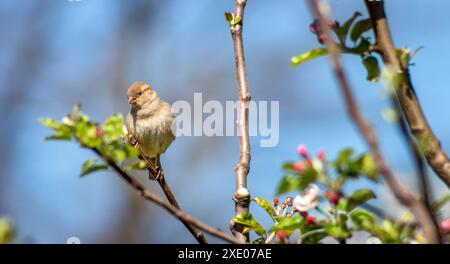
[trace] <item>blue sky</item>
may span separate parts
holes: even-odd
[[[153,1],[155,11],[127,24],[127,11],[132,18],[136,9],[123,7],[141,4],[145,1],[86,0],[71,2],[62,0],[53,2],[33,15],[36,1],[4,2],[0,4],[0,32],[4,41],[0,45],[0,97],[17,88],[8,86],[9,69],[16,64],[21,45],[26,41],[43,54],[33,77],[19,66],[17,70],[21,78],[29,78],[33,81],[26,84],[25,95],[17,99],[13,120],[7,118],[2,130],[3,141],[9,145],[9,167],[0,171],[2,179],[0,214],[10,215],[15,221],[24,240],[40,243],[64,243],[69,236],[76,236],[86,243],[105,242],[120,226],[122,218],[129,208],[132,191],[113,174],[104,172],[79,179],[81,162],[93,155],[73,144],[42,141],[49,132],[38,124],[37,119],[46,116],[58,118],[69,112],[74,103],[81,102],[85,112],[99,121],[116,112],[126,113],[128,109],[125,93],[127,86],[137,80],[148,81],[166,101],[185,100],[193,102],[193,92],[202,92],[204,100],[233,100],[237,98],[232,42],[223,13],[234,9],[233,0],[168,1],[163,4]],[[342,99],[326,58],[321,58],[296,68],[290,67],[290,57],[319,46],[309,29],[311,17],[305,1],[249,1],[246,12],[244,35],[250,91],[254,100],[278,100],[280,104],[280,143],[275,148],[259,148],[259,137],[252,138],[252,159],[249,186],[252,195],[273,199],[277,183],[282,177],[281,164],[287,160],[296,160],[296,146],[302,142],[315,152],[325,149],[332,158],[343,148],[351,146],[360,152],[368,150],[346,114]],[[402,1],[389,1],[386,7],[397,47],[425,47],[414,59],[416,65],[411,68],[412,79],[426,115],[446,151],[450,151],[450,127],[446,118],[450,114],[448,61],[450,57],[448,51],[450,18],[447,14],[450,2],[415,0],[406,4]],[[228,220],[233,214],[234,167],[238,159],[238,139],[233,137],[183,137],[177,139],[162,159],[167,176],[182,206],[186,211],[212,225],[228,230]],[[414,186],[414,174],[409,155],[395,127],[382,119],[380,112],[388,106],[379,83],[371,84],[365,80],[365,72],[358,57],[345,56],[344,61],[356,94],[365,114],[376,126],[384,152],[397,174]],[[154,205],[141,202],[146,214],[131,228],[140,234],[139,242],[194,242],[179,222]],[[330,1],[335,19],[343,21],[356,11],[367,13],[362,1],[350,0]],[[376,187],[384,207],[393,209],[392,201],[381,186]],[[33,29],[45,41],[44,48],[38,48],[37,39],[22,34]],[[263,223],[270,223],[256,206],[251,209]],[[433,176],[437,194],[445,190]],[[368,186],[367,181],[350,187]],[[27,66],[28,55],[21,59]],[[13,141],[7,140],[10,134],[14,134]]]

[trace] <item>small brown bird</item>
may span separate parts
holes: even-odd
[[[160,99],[156,91],[147,84],[143,82],[134,82],[129,88],[127,92],[128,101],[131,105],[131,109],[126,118],[125,125],[129,134],[131,134],[132,138],[137,141],[141,150],[147,157],[151,159],[153,164],[159,167],[160,163],[159,159],[161,154],[163,154],[175,138],[175,134],[174,127],[175,117],[171,110],[170,104]]]

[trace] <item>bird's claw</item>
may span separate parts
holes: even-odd
[[[140,149],[139,141],[136,139],[135,138],[130,132],[128,135],[128,141],[131,145],[137,149]]]
[[[157,173],[155,177],[155,180],[158,181],[162,180],[163,174],[162,175],[162,170],[158,167],[157,168],[156,167]]]

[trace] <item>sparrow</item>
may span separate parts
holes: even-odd
[[[128,101],[131,106],[131,108],[127,115],[125,122],[125,126],[129,135],[130,141],[137,141],[139,148],[144,155],[152,161],[153,165],[160,169],[160,155],[163,154],[174,140],[175,136],[174,131],[175,115],[171,112],[171,108],[170,104],[161,99],[155,90],[146,83],[142,82],[134,82],[128,89],[127,93]]]

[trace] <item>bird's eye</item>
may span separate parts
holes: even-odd
[[[139,91],[138,94],[138,95],[142,95],[143,93],[143,91]]]

